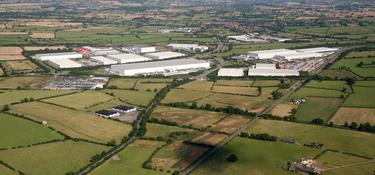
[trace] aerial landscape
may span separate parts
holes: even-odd
[[[375,1],[367,0],[73,0],[0,0],[0,175],[291,175],[295,174],[354,175],[375,175]]]

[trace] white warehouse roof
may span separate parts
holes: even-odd
[[[98,63],[102,65],[107,65],[116,64],[117,62],[117,61],[107,58],[103,56],[93,56],[95,57],[90,57],[91,60]]]
[[[323,53],[306,52],[305,52],[295,52],[297,53],[293,53],[279,54],[275,56],[275,57],[288,60],[289,61],[295,59],[303,59],[319,57],[325,56],[325,54]]]
[[[146,54],[145,56],[153,59],[166,59],[180,57],[185,56],[185,54],[176,52],[168,51],[164,52],[159,52]]]
[[[211,66],[210,65],[208,61],[199,60],[190,58],[186,59],[178,59],[174,60],[156,61],[152,62],[136,63],[129,64],[113,65],[111,67],[111,72],[125,76],[132,76],[142,74],[160,74],[173,71],[177,71],[193,69],[200,69],[202,68],[207,69]]]
[[[271,59],[277,55],[283,54],[287,54],[296,53],[296,51],[295,50],[285,49],[271,49],[273,50],[268,50],[252,51],[248,52],[248,55],[251,57],[261,59]]]
[[[244,76],[244,71],[243,69],[233,68],[221,68],[218,73],[218,76],[229,77],[240,77]]]
[[[52,60],[48,60],[47,63],[52,66],[52,67],[61,69],[66,68],[77,68],[82,66],[81,64],[69,59],[50,59]]]
[[[308,52],[321,53],[330,52],[334,52],[338,50],[338,48],[334,48],[322,47],[315,47],[317,48],[313,48],[299,49],[295,50],[298,52]]]
[[[257,63],[256,65],[256,69],[276,69],[276,65],[274,64],[261,64]]]
[[[138,55],[130,53],[121,53],[123,54],[108,55],[107,57],[116,61],[118,62],[116,63],[129,63],[140,62],[152,60],[149,58]]]
[[[248,75],[251,76],[299,76],[299,71],[295,70],[283,69],[253,69],[251,67],[248,71]]]
[[[39,54],[34,55],[33,58],[36,59],[43,61],[49,60],[52,59],[69,59],[67,58],[73,59],[78,58],[82,58],[82,54],[75,52],[61,52],[57,53],[53,53]]]

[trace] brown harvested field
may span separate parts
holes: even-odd
[[[251,87],[243,87],[225,86],[215,86],[212,88],[212,92],[220,93],[235,94],[242,95],[246,95],[255,96],[259,94],[257,88]]]
[[[40,68],[29,60],[21,60],[19,61],[7,61],[6,63],[12,71],[17,72],[22,72],[26,73],[27,72],[31,72],[35,71],[39,69]]]
[[[26,35],[29,33],[25,32],[0,32],[0,35]]]
[[[207,132],[189,141],[192,143],[206,145],[210,146],[214,146],[220,143],[226,138],[229,136],[224,134],[212,133]]]
[[[247,123],[250,120],[240,116],[229,116],[214,125],[210,130],[223,133],[230,134],[234,133],[235,131],[243,125]]]
[[[32,39],[33,38],[48,39],[55,38],[55,33],[51,32],[33,32],[31,35]]]
[[[60,50],[58,49],[62,50],[67,49],[64,45],[60,45],[56,46],[26,46],[22,48],[26,51],[34,51],[47,50],[45,49],[52,50]]]
[[[292,104],[278,104],[271,112],[272,115],[278,116],[282,117],[290,115],[290,113],[292,110],[293,109],[297,107],[298,106],[296,106]]]
[[[166,120],[170,122],[174,122],[178,125],[183,126],[191,126],[195,128],[202,129],[204,129],[210,126],[219,121],[224,117],[227,115],[223,113],[222,113],[197,110],[185,109],[168,107],[164,107],[158,106],[151,115],[152,120],[153,119],[162,120]]]
[[[26,59],[22,54],[22,48],[18,47],[0,47],[0,61],[18,60],[21,60]]]
[[[28,26],[32,26],[49,27],[59,27],[74,26],[78,26],[82,25],[82,23],[74,22],[69,22],[53,20],[43,20],[41,21],[33,21],[25,22],[24,25]]]
[[[22,48],[18,47],[0,47],[0,53],[1,57],[3,55],[17,55],[22,54],[22,50],[23,52]]]
[[[149,162],[146,166],[152,169],[159,170],[161,169],[165,171],[170,170],[170,171],[179,170],[183,170],[193,163],[196,160],[206,152],[209,148],[210,147],[206,147],[187,143],[185,143],[182,141],[178,141],[167,145],[158,150],[152,157]]]
[[[335,124],[343,125],[346,123],[356,122],[359,124],[368,122],[372,124],[375,124],[375,109],[373,108],[355,108],[345,107],[341,107],[330,120],[330,122],[332,122]]]

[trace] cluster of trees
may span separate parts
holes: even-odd
[[[258,139],[256,140],[271,141],[276,142],[278,138],[276,136],[272,136],[266,133],[265,133],[256,134],[252,133],[251,134],[243,132],[239,135],[242,137],[249,138]]]
[[[205,110],[210,111],[221,112],[229,114],[234,114],[248,116],[253,117],[257,114],[255,113],[247,111],[249,110],[244,110],[230,106],[222,108],[223,107],[215,107],[210,104],[207,104],[199,106],[198,105],[196,102],[194,102],[190,105],[182,102],[178,102],[174,103],[171,103],[167,104],[167,106],[184,108],[189,109]]]
[[[270,114],[264,114],[259,116],[257,116],[263,119],[276,120],[291,121],[295,121],[297,120],[295,116],[294,115],[284,116],[286,117],[281,117]],[[291,111],[293,112],[297,111],[295,110],[295,109]]]
[[[342,126],[344,127],[352,129],[355,129],[360,131],[375,132],[375,124],[373,125],[372,126],[369,122],[363,123],[358,124],[357,122],[352,122],[349,124],[350,123],[346,123]]]
[[[278,91],[274,91],[270,94],[272,95],[272,99],[275,100],[279,99],[284,95],[280,92]]]
[[[23,103],[34,101],[34,99],[32,98],[25,98],[20,101]]]

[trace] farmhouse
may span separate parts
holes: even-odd
[[[284,69],[276,69],[276,66],[273,64],[256,64],[255,68],[254,66],[248,69],[248,76],[279,76],[283,77],[286,76],[299,76],[299,72],[298,70]]]
[[[120,113],[118,112],[107,110],[99,110],[101,111],[97,111],[96,110],[95,115],[100,116],[106,118],[111,118],[116,117],[120,115]]]
[[[176,52],[168,51],[164,52],[159,52],[146,54],[145,56],[150,58],[153,59],[158,60],[167,59],[181,57],[185,56],[185,54]]]
[[[136,111],[137,109],[136,107],[130,106],[118,105],[120,106],[116,106],[112,107],[112,111],[113,110],[120,112],[126,113]]]
[[[90,57],[90,61],[91,60],[101,65],[106,65],[117,64],[117,61],[113,60],[103,56],[93,56],[95,57]]]
[[[111,66],[110,71],[115,74],[123,76],[151,75],[160,74],[165,76],[169,75],[180,74],[184,74],[204,69],[209,69],[211,64],[207,61],[200,60],[189,58],[191,59],[183,59],[171,60],[159,61],[139,63],[128,64],[114,65]]]
[[[244,76],[244,71],[243,69],[235,68],[221,68],[218,73],[218,76],[223,77],[240,77]]]
[[[209,49],[208,48],[207,46],[200,46],[197,44],[177,44],[177,43],[175,44],[171,43],[173,44],[168,44],[167,46],[172,48],[173,49],[178,50],[191,51],[195,52],[196,51],[203,52]]]
[[[59,69],[74,68],[78,68],[83,66],[81,64],[69,59],[49,59],[51,60],[47,60],[47,64],[55,68]]]
[[[156,52],[156,47],[152,46],[145,46],[138,45],[134,46],[130,46],[124,47],[121,49],[126,52],[134,53],[138,54],[149,53]]]
[[[107,57],[113,60],[114,60],[118,63],[131,63],[138,62],[149,61],[152,59],[138,55],[131,53],[121,53],[123,54],[108,55]]]
[[[33,56],[33,58],[38,60],[45,61],[53,59],[73,59],[82,58],[82,54],[75,52],[61,52],[59,53],[53,53],[41,54],[37,54]]]

